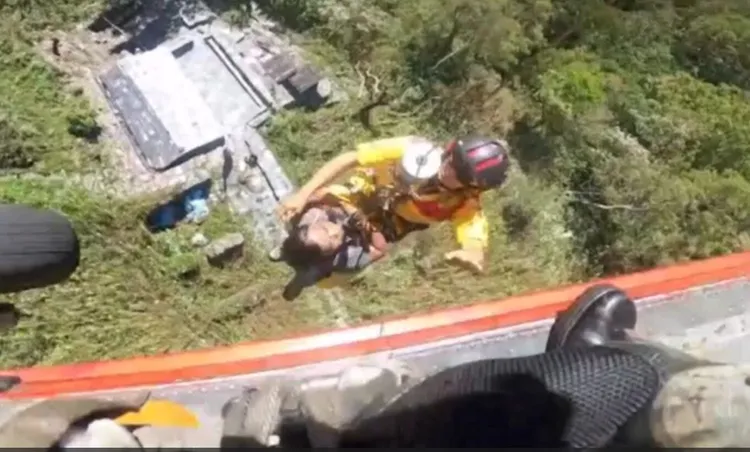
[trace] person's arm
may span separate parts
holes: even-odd
[[[316,172],[314,176],[297,192],[306,198],[320,188],[331,183],[347,172],[359,166],[369,167],[397,161],[401,159],[405,148],[412,137],[398,137],[378,140],[358,145],[356,150],[344,153],[332,159]]]
[[[478,199],[472,199],[467,201],[465,205],[454,214],[452,221],[454,228],[457,242],[460,246],[459,250],[453,251],[446,254],[446,258],[451,261],[456,261],[460,263],[465,264],[477,272],[483,272],[485,269],[485,257],[489,239],[489,224],[482,210]]]
[[[319,205],[339,205],[340,201],[326,186],[315,191],[308,197],[306,205],[318,204]]]
[[[376,188],[373,176],[365,171],[358,171],[347,180],[347,181],[341,184],[330,184],[316,190],[308,199],[307,204],[317,203],[321,204],[338,206],[346,208],[346,205],[354,204],[354,200],[357,195],[369,196],[376,192]]]
[[[331,187],[324,187],[314,192],[308,199],[306,205],[312,205],[312,204],[325,206],[338,207],[344,210],[349,215],[351,215],[357,210],[349,204],[347,197],[348,193],[343,194],[331,189]]]
[[[318,170],[314,176],[296,192],[281,202],[277,214],[282,221],[289,221],[302,210],[314,192],[324,186],[329,184],[347,172],[358,167],[375,167],[385,164],[389,164],[401,158],[405,147],[412,138],[408,137],[402,137],[375,141],[358,145],[357,151],[347,152],[338,156],[331,160]]]
[[[298,196],[306,201],[318,190],[322,187],[329,184],[347,172],[356,168],[359,163],[357,151],[352,151],[341,154],[329,161],[325,164],[300,188],[295,196]]]
[[[388,249],[388,245],[387,241],[385,237],[381,232],[376,231],[371,234],[371,241],[368,252],[369,252],[371,261],[374,262],[379,260],[385,257]]]

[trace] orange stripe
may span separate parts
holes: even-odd
[[[670,267],[496,301],[384,321],[380,323],[273,341],[253,342],[212,349],[122,360],[85,363],[63,366],[30,368],[9,371],[23,378],[23,383],[4,396],[10,398],[21,398],[159,384],[227,376],[285,368],[328,360],[354,357],[395,348],[410,346],[549,318],[569,304],[586,286],[605,281],[615,284],[636,298],[652,296],[742,277],[750,274],[750,252]]]

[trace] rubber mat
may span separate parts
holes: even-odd
[[[618,429],[654,397],[659,386],[659,373],[642,358],[619,350],[604,348],[560,351],[523,358],[487,360],[463,365],[437,373],[360,421],[353,429],[342,436],[342,447],[490,447],[499,443],[511,447],[554,447],[567,446],[577,448],[600,447],[610,443]]]

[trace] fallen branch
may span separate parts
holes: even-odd
[[[433,72],[435,71],[446,62],[460,53],[468,49],[469,48],[468,44],[462,44],[462,45],[453,50],[439,60],[430,68],[429,72]]]
[[[374,74],[369,65],[363,69],[363,64],[359,61],[354,68],[360,79],[360,84],[358,94],[359,98],[366,98],[370,101],[358,110],[354,116],[361,122],[364,127],[373,132],[371,114],[375,107],[387,105],[387,92],[381,88],[382,78]]]
[[[354,69],[360,79],[360,83],[358,91],[358,97],[363,98],[365,96],[372,100],[381,96],[383,92],[380,86],[382,82],[381,78],[373,73],[371,67],[362,68],[363,66],[361,62],[359,62],[355,65]]]
[[[650,209],[646,206],[636,206],[625,204],[605,204],[594,202],[589,200],[581,199],[573,199],[573,201],[600,209],[605,210],[620,210],[641,211],[645,211]]]
[[[361,98],[365,95],[366,91],[366,84],[367,80],[365,75],[361,69],[361,62],[357,62],[354,69],[359,78],[360,82],[358,89],[357,97]]]
[[[597,192],[593,191],[566,191],[566,195],[570,196],[571,201],[597,208],[603,210],[618,210],[641,211],[645,211],[650,209],[650,206],[646,205],[641,206],[628,204],[609,204],[596,202],[586,198],[587,195],[601,195]]]

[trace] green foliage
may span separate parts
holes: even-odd
[[[32,145],[35,135],[32,130],[25,129],[21,128],[8,118],[0,118],[0,150],[0,169],[24,169],[32,167],[36,162],[35,154],[39,149]]]
[[[703,16],[697,17],[688,23],[681,36],[678,52],[686,66],[693,68],[700,77],[712,83],[726,83],[733,84],[745,89],[750,88],[750,80],[747,76],[750,72],[750,18],[734,13]]]
[[[26,34],[30,38],[38,31],[45,30],[56,27],[68,27],[92,15],[101,11],[101,7],[106,4],[104,0],[63,0],[55,2],[47,2],[43,0],[6,0],[0,4],[0,11],[3,15],[3,26],[12,27],[22,34]]]
[[[567,128],[575,127],[576,122],[588,116],[595,110],[602,106],[607,97],[605,86],[606,82],[606,76],[596,62],[588,62],[581,58],[576,58],[551,67],[539,76],[536,99],[542,111],[543,119],[548,128],[558,134],[564,134]]]
[[[634,132],[649,148],[657,158],[667,161],[675,168],[710,168],[720,171],[735,170],[750,178],[750,167],[747,150],[750,143],[750,106],[747,102],[745,92],[733,86],[716,86],[695,79],[685,74],[675,76],[665,77],[649,81],[644,88],[645,102],[631,110],[636,128]]]
[[[320,25],[323,20],[322,11],[322,6],[327,0],[268,0],[257,4],[258,9],[263,12],[274,17],[282,24],[300,31],[307,30],[317,25]]]
[[[640,74],[656,74],[672,72],[676,66],[672,52],[675,37],[669,30],[678,25],[678,19],[674,10],[651,0],[641,3],[651,3],[651,7],[641,9],[630,5],[625,11],[621,5],[593,0],[584,0],[581,5],[566,1],[554,23],[555,41],[570,47],[583,48],[598,55],[602,65],[621,69]]]
[[[12,10],[0,21],[0,138],[0,170],[34,167],[39,172],[63,169],[81,169],[92,165],[98,150],[90,147],[86,152],[76,152],[83,147],[78,136],[91,137],[96,125],[88,102],[65,89],[66,77],[45,64],[37,55],[29,41],[35,37],[36,27],[47,26],[68,19],[73,12],[69,9],[45,5],[44,9],[34,9],[24,12]],[[5,5],[1,11],[7,12],[12,5]],[[19,16],[17,23],[14,15]]]

